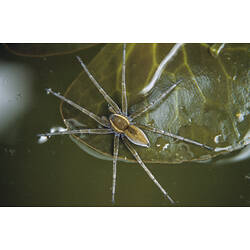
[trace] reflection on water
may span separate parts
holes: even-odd
[[[238,153],[238,154],[232,157],[226,158],[227,159],[222,159],[217,161],[216,164],[231,164],[237,162],[243,161],[249,159],[250,157],[250,145],[248,145],[239,152]]]
[[[7,63],[3,61],[0,61],[0,134],[5,133],[8,128],[14,125],[17,121],[23,114],[29,110],[32,104],[32,81],[33,79],[31,70],[26,66],[21,64],[13,63]]]
[[[249,146],[250,142],[250,130],[248,130],[248,131],[242,140],[236,146],[232,145],[225,147],[216,147],[215,150],[216,152],[225,151],[226,151],[230,152],[241,148],[244,146],[248,146],[244,148],[237,154],[237,155],[231,158],[229,158],[217,161],[217,163],[223,163],[223,164],[236,162],[244,160],[246,160],[249,158],[250,158],[249,150],[250,150]]]
[[[158,67],[152,79],[148,84],[146,87],[141,90],[141,94],[146,95],[152,90],[156,83],[160,78],[162,73],[166,66],[176,55],[178,51],[179,51],[183,44],[181,43],[174,45],[173,47],[168,54],[167,54]]]

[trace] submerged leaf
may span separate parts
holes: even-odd
[[[84,43],[86,44],[72,43],[49,43],[51,44],[45,43],[37,43],[31,44],[33,43],[29,43],[23,44],[19,43],[17,44],[5,44],[6,48],[11,52],[18,55],[22,56],[37,57],[41,57],[58,55],[67,54],[73,53],[81,50],[86,49],[95,45],[96,44],[90,44]]]
[[[231,151],[241,147],[250,142],[246,135],[249,129],[249,114],[250,104],[249,91],[250,69],[249,65],[250,59],[250,45],[238,44],[213,45],[203,44],[188,44],[181,46],[173,53],[173,44],[128,44],[127,48],[126,61],[126,79],[129,110],[130,114],[156,99],[174,83],[181,79],[182,81],[177,88],[160,103],[139,117],[135,119],[136,124],[144,124],[182,136],[216,148],[215,152],[161,135],[146,131],[150,144],[149,148],[134,146],[141,157],[146,162],[173,163],[197,160],[207,160],[219,154],[225,149]],[[122,44],[107,44],[99,53],[88,66],[91,73],[110,96],[121,106],[121,81],[122,59]],[[74,101],[83,107],[100,116],[109,116],[108,105],[84,72],[83,71],[71,85],[66,93],[66,97]],[[72,139],[87,152],[104,159],[112,159],[113,145],[113,135],[85,135],[73,135]],[[98,128],[98,124],[90,118],[63,102],[61,112],[67,126],[71,128]],[[121,143],[119,151],[119,160],[134,161],[132,156]],[[155,81],[151,81],[161,62],[167,56],[167,61],[159,78]]]

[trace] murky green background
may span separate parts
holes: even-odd
[[[52,96],[46,94],[44,89],[48,87],[63,93],[77,76],[81,69],[74,55],[80,55],[87,64],[96,55],[103,45],[98,45],[91,48],[73,54],[36,58],[18,56],[10,53],[4,46],[0,46],[0,184],[0,206],[111,206],[112,162],[97,159],[84,152],[70,140],[69,136],[60,136],[52,138],[44,144],[38,144],[37,133],[46,132],[53,126],[64,126],[59,111],[59,100]],[[241,152],[237,151],[226,156],[217,157],[209,163],[185,163],[177,165],[157,164],[147,164],[157,179],[173,198],[178,202],[177,206],[250,206],[250,159],[233,162],[228,161],[232,156],[236,156]],[[116,202],[115,206],[170,206],[168,200],[164,199],[161,193],[138,164],[130,164],[123,162],[118,162]]]

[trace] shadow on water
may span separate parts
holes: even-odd
[[[97,46],[68,55],[35,58],[18,56],[10,53],[4,46],[0,46],[0,184],[1,193],[0,206],[111,206],[112,163],[95,158],[85,153],[71,141],[68,136],[61,136],[49,139],[45,144],[38,144],[37,134],[48,131],[52,127],[65,127],[59,112],[60,102],[44,91],[48,87],[64,93],[81,69],[74,55],[79,55],[84,58],[87,64],[100,50],[102,45]],[[147,164],[159,181],[178,202],[177,206],[250,206],[250,159],[246,157],[229,160],[233,157],[239,157],[239,152],[235,152],[225,156],[221,156],[206,163],[184,163],[179,165],[153,164]],[[116,206],[170,206],[168,200],[164,199],[157,188],[138,165],[119,161],[118,166]],[[249,157],[249,149],[245,148],[242,153]]]

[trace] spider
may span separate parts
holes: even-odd
[[[202,147],[208,150],[215,150],[211,147],[193,140],[152,127],[148,126],[135,124],[135,119],[154,107],[176,88],[182,81],[181,79],[175,83],[169,88],[161,94],[159,98],[130,114],[128,114],[128,108],[126,92],[125,72],[126,68],[126,43],[123,46],[122,73],[122,80],[121,84],[122,90],[122,107],[120,108],[105,91],[89,71],[79,56],[76,57],[84,70],[92,82],[105,99],[109,106],[109,110],[111,113],[109,117],[100,117],[61,95],[55,92],[50,89],[46,89],[48,94],[52,94],[80,111],[93,119],[103,127],[99,128],[80,129],[76,130],[72,129],[57,132],[40,134],[37,136],[43,136],[48,137],[56,135],[87,134],[114,134],[113,161],[112,199],[112,203],[115,203],[116,182],[117,168],[117,162],[120,138],[139,164],[163,194],[173,205],[175,202],[164,188],[160,184],[144,163],[137,152],[131,144],[147,148],[151,146],[148,139],[142,129],[155,133],[167,136]]]

